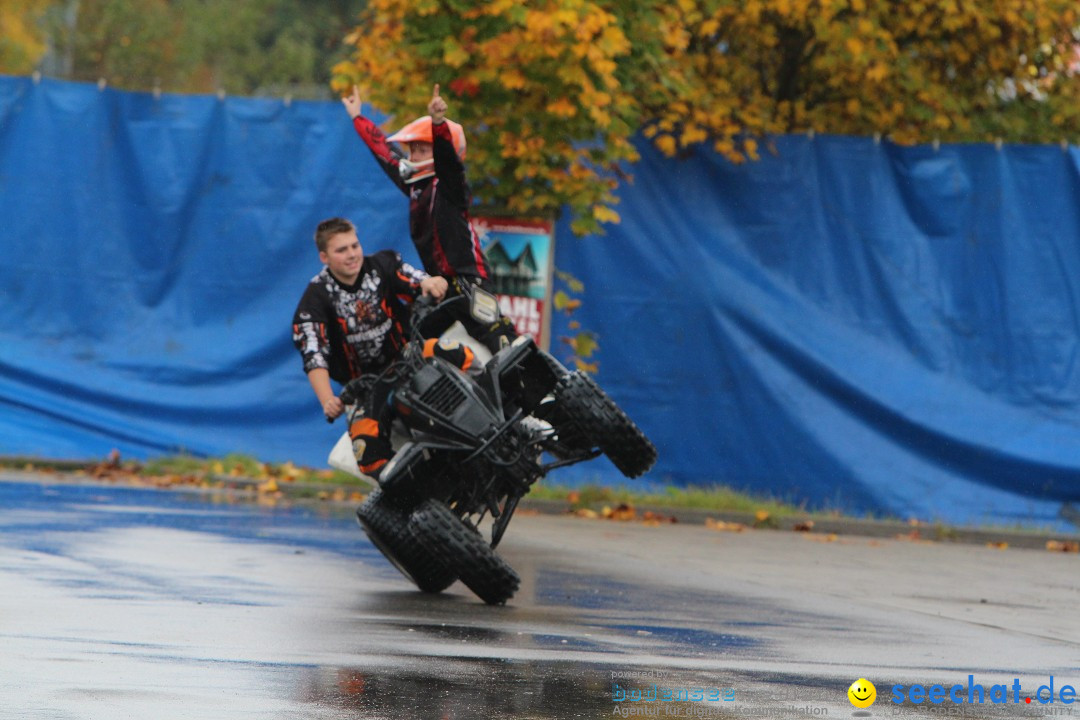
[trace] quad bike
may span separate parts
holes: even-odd
[[[495,297],[477,288],[433,306],[422,297],[414,306],[410,344],[383,376],[392,386],[388,399],[406,439],[380,473],[378,486],[356,512],[361,525],[375,546],[422,591],[437,594],[459,579],[487,604],[504,604],[520,586],[518,575],[495,551],[521,498],[547,472],[605,454],[623,474],[633,479],[651,468],[657,457],[655,448],[645,435],[587,374],[569,370],[524,335],[492,356],[477,374],[468,374],[439,357],[422,357],[423,321],[432,313],[445,312],[450,303],[468,302],[473,317],[489,323],[499,319]],[[490,540],[483,536],[480,524],[490,515]],[[346,403],[357,401],[349,384],[341,396]]]

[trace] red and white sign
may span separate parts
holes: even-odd
[[[502,314],[513,322],[518,333],[532,337],[539,347],[547,349],[550,320],[546,313],[551,301],[554,245],[551,222],[500,218],[480,217],[473,219],[473,226],[480,240],[492,274],[490,290],[497,295]]]
[[[518,334],[531,336],[538,345],[541,344],[543,329],[543,301],[528,297],[499,294],[497,296],[501,313],[513,322]]]

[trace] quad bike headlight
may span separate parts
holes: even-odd
[[[500,317],[500,313],[498,303],[496,297],[490,293],[479,288],[474,288],[470,311],[473,317],[477,320],[484,323],[489,324],[495,323]]]

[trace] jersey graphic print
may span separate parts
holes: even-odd
[[[377,273],[364,274],[357,291],[351,292],[342,287],[327,272],[326,289],[334,304],[338,320],[342,325],[347,345],[352,352],[361,367],[375,361],[380,358],[387,335],[391,328],[392,321],[382,304],[379,289],[382,281]]]
[[[317,368],[328,369],[331,378],[343,384],[365,372],[379,372],[390,362],[405,342],[401,310],[419,294],[421,283],[427,276],[401,260],[394,251],[380,251],[366,258],[360,276],[352,286],[344,286],[325,268],[311,280],[294,314],[293,341],[303,358],[305,373]]]

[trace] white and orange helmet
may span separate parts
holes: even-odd
[[[409,123],[387,138],[388,141],[406,144],[413,142],[433,143],[432,122],[431,116],[422,116]],[[417,163],[413,163],[407,160],[402,160],[399,165],[399,170],[407,183],[411,183],[434,175],[433,159]],[[467,146],[463,126],[451,120],[445,120],[450,129],[451,137],[455,150],[460,158],[464,161]]]

